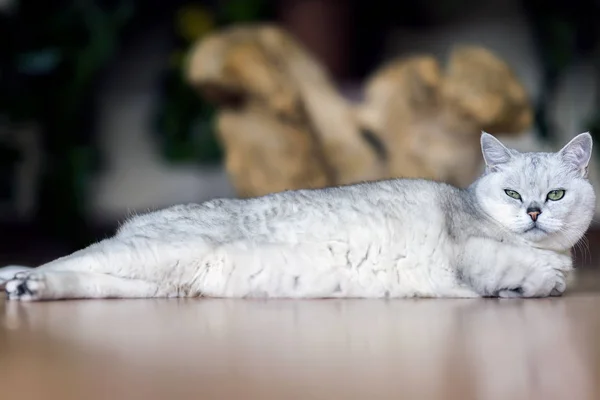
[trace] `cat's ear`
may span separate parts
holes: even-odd
[[[592,153],[593,140],[589,132],[585,132],[578,135],[574,138],[559,151],[559,153],[565,163],[579,173],[583,177],[587,177],[588,171],[588,166]]]
[[[495,171],[502,165],[510,161],[512,157],[510,150],[503,145],[500,141],[490,134],[482,131],[481,140],[481,147],[484,160],[489,171]]]

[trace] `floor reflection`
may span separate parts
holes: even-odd
[[[203,393],[202,398],[224,398],[241,394],[246,398],[373,398],[378,397],[432,399],[594,399],[600,394],[595,377],[599,376],[600,296],[580,294],[560,299],[526,300],[395,300],[391,301],[345,300],[309,301],[175,300],[81,301],[42,303],[0,302],[0,314],[3,318],[0,341],[0,369],[27,355],[35,360],[31,348],[53,347],[54,353],[44,350],[49,364],[60,362],[73,370],[106,368],[102,372],[113,385],[131,391],[133,384],[118,383],[144,381],[146,399],[155,399],[167,387],[180,393]],[[45,377],[43,367],[26,373]]]

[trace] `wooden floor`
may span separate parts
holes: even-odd
[[[443,300],[337,301],[178,300],[76,301],[37,303],[0,302],[0,399],[133,399],[156,400],[181,399],[478,399],[600,399],[600,274],[590,273],[579,278],[578,286],[563,298],[534,300]]]

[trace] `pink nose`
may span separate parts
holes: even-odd
[[[541,212],[536,211],[532,211],[527,213],[531,218],[534,221],[536,221],[538,217]]]

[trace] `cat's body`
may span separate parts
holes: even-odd
[[[591,151],[591,136],[582,133],[559,153],[520,154],[505,148],[490,135],[483,135],[482,143],[488,171],[468,189],[461,190],[445,184],[421,180],[392,180],[315,190],[290,191],[246,200],[214,200],[199,205],[179,206],[131,218],[113,237],[31,271],[22,272],[5,284],[9,299],[32,300],[70,298],[211,296],[218,297],[273,297],[296,298],[339,297],[383,298],[388,297],[477,297],[481,296],[530,297],[558,295],[564,291],[566,274],[573,268],[569,250],[583,235],[591,222],[595,201],[593,189],[586,179],[586,169]],[[549,201],[550,191],[554,199],[562,190],[562,198]]]

